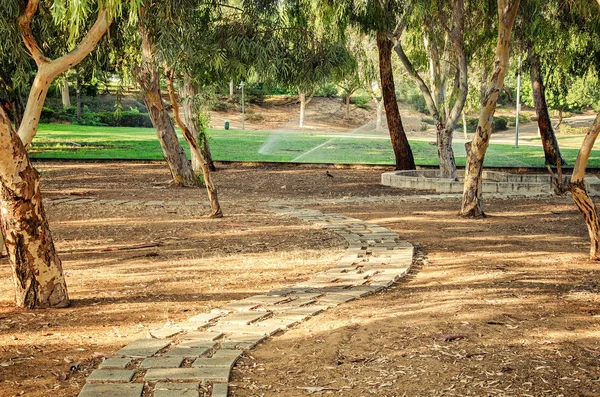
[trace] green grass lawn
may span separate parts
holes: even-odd
[[[394,159],[389,138],[386,134],[375,134],[366,137],[345,133],[302,133],[224,130],[210,130],[209,135],[214,160],[263,161],[286,162],[375,164],[393,164]],[[141,128],[96,127],[60,124],[41,124],[31,151],[32,157],[50,159],[144,159],[153,160],[162,159],[161,149],[153,129]],[[544,162],[542,147],[522,146],[516,149],[511,145],[491,144],[487,152],[485,165],[496,167],[544,167]],[[426,141],[412,140],[411,145],[417,165],[437,165],[437,147]],[[568,136],[568,144],[562,151],[567,161],[572,165],[577,154],[576,146],[573,142],[573,136]],[[457,165],[465,165],[465,152],[463,144],[454,144]],[[595,167],[600,166],[600,153],[593,152],[588,165]],[[183,147],[187,147],[182,138]]]

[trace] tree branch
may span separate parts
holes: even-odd
[[[23,13],[19,16],[17,21],[21,35],[25,45],[29,51],[31,56],[38,66],[49,63],[49,61],[45,56],[36,41],[31,28],[31,20],[37,11],[39,3],[39,0],[29,0]]]
[[[404,51],[401,43],[398,39],[394,44],[394,49],[401,61],[404,67],[413,80],[416,82],[423,95],[426,102],[428,108],[434,120],[439,121],[439,112],[436,106],[430,91],[426,84],[414,67]]]

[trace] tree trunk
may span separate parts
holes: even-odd
[[[5,246],[4,235],[2,232],[1,227],[0,228],[0,257],[6,256],[4,254],[5,250]],[[1,224],[1,220],[0,222]]]
[[[233,99],[234,93],[234,81],[232,80],[230,80],[229,85],[229,99]]]
[[[299,126],[300,128],[304,128],[305,109],[306,105],[306,96],[304,92],[299,89],[298,91],[300,104],[300,115]]]
[[[485,216],[482,197],[482,179],[483,163],[491,134],[493,117],[496,107],[499,94],[503,87],[509,59],[509,47],[512,27],[519,7],[519,0],[512,1],[506,0],[498,0],[498,15],[499,19],[498,32],[498,39],[496,51],[495,69],[483,100],[478,124],[473,141],[465,144],[467,155],[462,206],[460,215],[467,217],[481,217]]]
[[[70,94],[69,89],[69,84],[66,78],[61,86],[61,88],[62,104],[64,109],[65,108],[71,106]]]
[[[197,93],[192,84],[191,79],[187,77],[182,88],[184,95],[182,95],[184,112],[186,122],[182,122],[179,112],[179,107],[175,93],[173,83],[173,71],[167,73],[167,83],[175,120],[189,145],[192,152],[198,160],[200,164],[205,186],[206,186],[211,208],[211,217],[217,218],[224,217],[219,202],[217,188],[212,180],[208,162],[204,156],[196,138],[198,132],[203,129],[198,118],[198,113],[194,111],[193,100]]]
[[[584,183],[584,179],[587,163],[597,137],[600,132],[600,114],[599,114],[585,136],[574,166],[570,184],[570,190],[576,205],[582,214],[587,227],[591,243],[590,248],[590,258],[593,260],[600,260],[600,223],[598,218],[597,209],[593,201],[590,197]]]
[[[193,136],[198,144],[201,151],[202,156],[207,164],[210,171],[217,171],[213,161],[207,136],[206,133],[206,127],[202,126],[197,114],[193,109],[193,98],[198,95],[198,90],[193,84],[190,77],[186,76],[184,80],[184,83],[180,89],[184,118],[183,124],[191,131]],[[203,172],[202,167],[202,160],[196,155],[194,151],[191,150],[192,160],[195,172],[198,173]]]
[[[380,100],[377,100],[377,106],[376,125],[376,131],[382,131],[382,116],[383,112],[384,102],[382,99],[378,99]]]
[[[345,118],[348,119],[350,118],[350,101],[351,97],[349,92],[346,93],[345,103],[346,107],[346,111]]]
[[[39,185],[40,177],[29,160],[25,147],[4,111],[0,108],[0,179],[1,183],[0,204],[0,230],[5,237],[5,242],[13,274],[16,296],[16,304],[22,307],[31,308],[67,307],[70,303],[60,260],[55,249],[43,206]]]
[[[81,122],[82,110],[81,87],[81,80],[79,76],[80,75],[77,75],[76,88],[76,95],[77,115],[77,120]]]
[[[455,159],[452,146],[453,132],[452,127],[440,125],[437,131],[437,137],[438,155],[440,171],[440,176],[443,178],[450,178],[457,181],[458,177]]]
[[[415,169],[415,165],[413,155],[403,127],[401,118],[395,94],[395,86],[391,59],[393,43],[387,37],[384,33],[378,32],[377,37],[382,96],[386,112],[388,127],[395,156],[395,166],[396,170],[411,170]]]
[[[542,78],[540,57],[537,54],[530,52],[529,56],[530,62],[530,75],[532,87],[532,92],[536,111],[538,127],[542,142],[545,156],[545,162],[552,177],[555,189],[558,193],[562,193],[566,190],[563,186],[562,167],[566,162],[562,156],[559,148],[550,116],[545,96],[545,89]],[[551,167],[557,167],[557,177],[553,173]]]
[[[197,186],[198,182],[196,178],[190,162],[187,158],[183,149],[179,142],[172,122],[166,109],[161,95],[160,86],[160,75],[157,68],[154,57],[153,49],[146,31],[140,22],[140,28],[142,39],[142,61],[140,65],[134,67],[134,73],[141,88],[143,100],[148,110],[149,115],[156,130],[163,152],[164,157],[170,169],[174,185],[181,186]]]

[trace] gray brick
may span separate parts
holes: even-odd
[[[135,374],[135,370],[117,369],[97,369],[90,374],[87,379],[88,381],[97,382],[105,382],[126,383],[130,382],[133,378]]]
[[[196,359],[192,365],[192,367],[225,367],[231,369],[237,360],[238,359],[226,358],[216,358],[200,358]]]
[[[143,384],[86,384],[77,397],[141,397],[143,390]]]
[[[266,295],[256,295],[243,299],[242,302],[257,303],[263,305],[267,305],[280,303],[289,300],[289,298],[284,296]]]
[[[131,358],[121,358],[113,357],[111,358],[106,358],[101,364],[100,362],[99,368],[103,369],[110,368],[118,368],[123,369],[127,367],[132,360]]]
[[[194,316],[188,319],[188,322],[207,324],[213,320],[214,320],[222,316],[222,314],[220,313],[203,313]]]
[[[183,335],[181,337],[182,340],[187,340],[206,341],[208,342],[216,340],[224,334],[220,332],[202,331],[197,331],[195,332],[190,332]]]
[[[236,312],[241,311],[249,311],[257,308],[261,305],[257,303],[233,302],[227,305],[223,306],[222,309],[229,310]]]
[[[228,395],[228,385],[226,384],[213,384],[211,397],[227,397]]]
[[[156,330],[151,330],[150,333],[153,337],[161,339],[168,338],[169,338],[181,332],[183,329],[179,327],[163,327],[165,328],[154,329]]]
[[[119,350],[116,354],[131,357],[148,357],[152,356],[164,348],[171,344],[172,340],[154,339],[140,339],[133,342]]]
[[[176,347],[169,350],[165,353],[165,356],[191,357],[198,357],[206,354],[212,349],[209,347],[197,347],[199,348],[194,347],[190,348],[182,347]]]
[[[224,317],[219,320],[219,324],[233,324],[246,325],[261,319],[270,314],[266,312],[237,312],[231,314]]]
[[[185,339],[187,340],[182,340],[178,346],[178,347],[191,348],[199,348],[212,349],[216,344],[217,343],[213,341],[209,341],[202,339]]]
[[[205,368],[179,368],[157,369],[149,369],[146,373],[145,380],[150,382],[155,381],[163,381],[168,380],[175,381],[204,382],[209,381],[228,382],[230,373],[229,369],[224,367],[207,367]]]
[[[267,335],[237,335],[230,338],[226,339],[221,342],[221,350],[234,349],[250,349],[267,338]],[[215,357],[215,355],[212,356]]]
[[[244,353],[243,350],[222,349],[216,350],[212,357],[215,358],[227,358],[236,359],[236,360]]]
[[[154,393],[154,397],[199,397],[200,395],[199,391],[198,390],[190,389],[182,389],[180,390],[156,390]]]
[[[144,359],[141,364],[139,368],[179,368],[184,360],[184,357],[178,356],[172,356],[166,357],[153,357]]]

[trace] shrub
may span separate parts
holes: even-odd
[[[435,122],[433,118],[429,117],[426,117],[422,119],[422,122],[429,125],[435,125]]]
[[[48,123],[55,120],[55,118],[56,112],[50,108],[44,107],[43,106],[41,115],[40,120],[43,123]]]
[[[317,97],[323,97],[332,98],[337,96],[338,94],[338,89],[336,85],[332,83],[327,83],[322,85],[317,88],[314,95]]]
[[[494,117],[494,119],[492,128],[492,132],[503,131],[507,129],[508,122],[508,118],[504,116],[496,116],[498,117]]]
[[[229,109],[233,107],[234,107],[234,105],[227,102],[219,101],[217,101],[212,104],[212,110],[220,112],[225,112]]]
[[[495,116],[492,126],[492,132],[503,131],[507,129],[508,122],[508,118],[504,116]],[[477,127],[479,119],[477,118],[467,117],[467,131],[471,133],[475,131]],[[463,128],[462,120],[461,122],[457,123],[456,130],[462,130]]]
[[[360,108],[365,109],[370,109],[371,107],[370,100],[371,100],[369,96],[354,96],[350,98],[350,102]]]
[[[253,122],[260,121],[264,120],[264,116],[260,113],[247,113],[245,116],[246,120]]]
[[[119,127],[141,127],[152,128],[153,126],[148,114],[139,112],[136,108],[128,111],[124,111],[119,113],[113,112],[99,112],[93,113],[93,116],[97,118],[98,122],[105,125]]]
[[[412,109],[422,113],[429,114],[425,100],[418,88],[414,87],[413,83],[407,83],[403,84],[397,84],[396,96],[398,100],[408,107]]]

